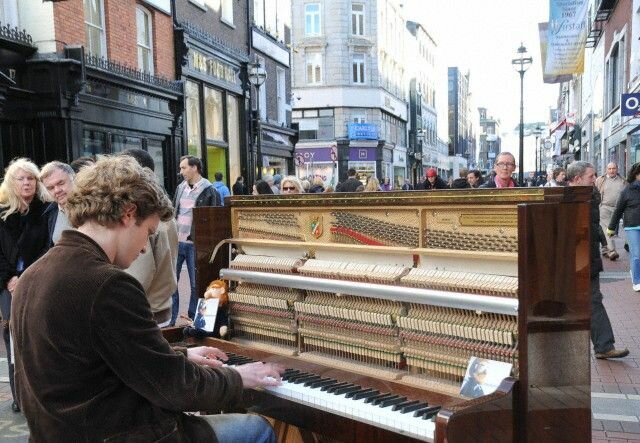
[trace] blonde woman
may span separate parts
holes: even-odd
[[[49,233],[47,220],[44,213],[47,206],[48,194],[44,186],[39,179],[40,172],[37,166],[26,158],[19,158],[10,163],[0,187],[0,310],[4,321],[2,331],[7,351],[7,359],[9,367],[9,380],[14,400],[12,406],[14,412],[20,411],[15,395],[13,363],[11,358],[8,322],[10,317],[12,295],[24,270],[45,253],[49,243]]]
[[[364,192],[376,192],[381,190],[379,180],[374,176],[370,176],[367,181],[367,183],[365,187]]]
[[[293,176],[287,176],[282,179],[281,184],[281,194],[295,194],[304,193],[303,186],[301,182],[297,177]]]

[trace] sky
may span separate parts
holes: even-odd
[[[543,84],[542,77],[538,23],[548,21],[548,0],[405,0],[406,19],[417,21],[425,26],[437,43],[442,76],[437,84],[439,115],[439,135],[446,140],[447,136],[446,108],[447,104],[447,66],[457,66],[464,72],[470,70],[470,89],[475,112],[476,107],[486,107],[489,115],[501,120],[501,131],[510,131],[519,125],[520,97],[520,77],[510,62],[516,57],[521,41],[533,59],[533,63],[524,76],[524,122],[548,122],[550,105],[555,107],[558,93],[558,85]]]

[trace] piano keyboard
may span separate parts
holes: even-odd
[[[317,409],[382,428],[423,441],[434,441],[435,418],[442,407],[422,401],[346,382],[342,382],[336,379],[294,369],[286,369],[282,377],[282,385],[275,387],[267,387],[261,388],[275,396]],[[253,359],[232,353],[227,353],[229,358],[226,365],[231,367],[253,362]]]

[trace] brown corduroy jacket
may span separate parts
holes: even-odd
[[[238,372],[228,368],[214,369],[200,366],[188,361],[184,352],[176,352],[163,337],[152,316],[150,308],[140,284],[132,277],[110,263],[105,253],[92,239],[77,231],[65,231],[57,245],[23,274],[13,297],[11,325],[16,355],[15,375],[18,398],[28,422],[32,441],[68,442],[119,441],[152,442],[183,442],[201,438],[192,436],[194,428],[207,429],[197,418],[185,417],[181,411],[220,410],[232,409],[242,395],[242,382]],[[213,432],[209,429],[207,439],[216,440]]]

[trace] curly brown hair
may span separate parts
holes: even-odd
[[[136,219],[138,224],[151,215],[157,214],[162,221],[169,221],[174,214],[171,202],[151,171],[140,166],[136,160],[129,156],[114,156],[100,159],[94,166],[82,169],[76,176],[75,186],[68,199],[66,211],[70,222],[76,228],[89,221],[93,221],[103,226],[111,227],[119,223],[126,210],[133,205],[136,207]]]

